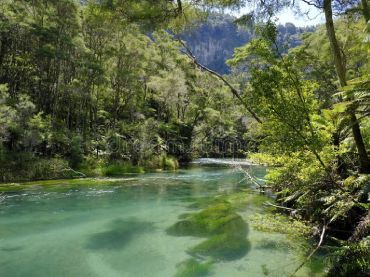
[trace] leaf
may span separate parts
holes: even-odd
[[[347,110],[348,106],[352,103],[348,101],[344,102],[342,102],[334,104],[333,107],[332,111],[335,113],[343,113]]]

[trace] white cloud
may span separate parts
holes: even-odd
[[[286,9],[281,12],[276,16],[278,23],[284,24],[288,22],[292,23],[297,26],[302,27],[306,26],[310,26],[324,23],[324,16],[322,12],[318,9],[314,7],[308,5],[300,1],[299,7],[300,13],[291,9]],[[249,8],[242,8],[241,10],[232,14],[239,16],[248,13]]]
[[[290,22],[296,25],[301,27],[306,26],[310,26],[324,23],[324,17],[320,10],[317,9],[312,7],[308,8],[304,6],[301,7],[302,14],[297,14],[290,9],[286,9],[277,15],[278,21],[280,23],[284,24],[288,22]]]

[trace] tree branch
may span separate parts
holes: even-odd
[[[316,247],[307,257],[297,268],[290,276],[291,277],[292,277],[304,266],[317,251],[320,248],[324,238],[326,230],[328,224],[324,224],[322,230],[320,237],[320,239],[318,245]]]
[[[300,0],[303,2],[308,5],[316,7],[318,9],[322,9],[323,7],[322,6],[315,3],[311,2],[307,0]]]
[[[185,54],[192,60],[194,64],[203,70],[218,78],[220,80],[230,89],[232,93],[240,102],[247,110],[257,122],[262,123],[262,121],[258,116],[241,97],[241,93],[223,77],[223,76],[200,63],[198,61],[189,48],[181,39],[177,38],[176,38],[179,43],[184,47],[186,51],[181,51]]]
[[[286,210],[293,211],[297,211],[297,209],[290,208],[282,206],[279,206],[271,203],[271,202],[265,201],[267,202],[262,203],[267,206],[272,206],[272,207]]]
[[[183,11],[182,4],[181,0],[177,0],[178,12],[180,15]]]

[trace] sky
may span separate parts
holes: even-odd
[[[304,3],[300,2],[300,10],[305,13],[308,12],[308,16],[306,15],[297,15],[290,9],[286,9],[277,15],[278,22],[284,24],[288,22],[293,23],[294,25],[299,27],[310,26],[324,23],[324,16],[322,12],[316,8],[312,6],[310,6]],[[242,8],[236,15],[240,15],[248,13],[248,8]]]

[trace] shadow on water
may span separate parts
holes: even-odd
[[[89,236],[86,246],[86,248],[93,250],[119,250],[125,247],[128,243],[134,239],[139,235],[143,233],[153,231],[154,227],[152,222],[140,221],[134,218],[130,218],[126,220],[120,219],[115,220],[109,224],[109,230],[102,232],[93,234]]]
[[[21,250],[25,248],[22,246],[17,246],[15,247],[4,247],[0,248],[1,251],[10,252],[20,251]]]

